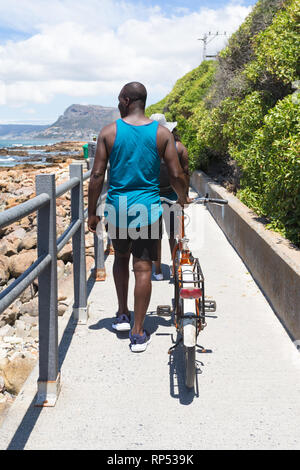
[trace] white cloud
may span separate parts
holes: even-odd
[[[35,30],[29,39],[16,42],[9,41],[0,46],[0,105],[22,105],[49,102],[57,93],[77,97],[111,96],[112,105],[116,105],[116,97],[122,85],[129,81],[135,80],[143,82],[148,88],[150,96],[163,97],[171,88],[176,80],[201,62],[202,54],[202,43],[196,39],[208,31],[225,31],[233,33],[251,9],[240,5],[232,4],[216,10],[206,8],[193,13],[182,11],[177,16],[165,17],[158,8],[148,8],[139,3],[135,10],[130,3],[107,0],[89,0],[84,3],[77,0],[55,0],[51,2],[27,0],[22,0],[22,8],[18,0],[10,0],[10,7],[4,6],[4,0],[0,0],[0,14],[1,22],[6,21],[6,25],[24,31]],[[213,41],[208,52],[214,52],[224,46],[224,36]]]

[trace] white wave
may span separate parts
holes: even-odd
[[[13,157],[10,157],[6,158],[0,158],[0,162],[14,161],[15,159]]]

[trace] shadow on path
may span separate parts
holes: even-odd
[[[34,427],[43,409],[42,407],[34,407],[37,396],[36,394],[31,403],[8,447],[7,450],[22,450],[24,449]],[[60,371],[68,350],[72,341],[73,335],[77,325],[77,323],[71,315],[59,344],[58,352],[59,356],[59,369]],[[88,298],[94,285],[95,281],[91,273],[87,282],[87,296]]]

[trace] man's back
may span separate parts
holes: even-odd
[[[157,149],[157,133],[158,123],[151,121],[145,124],[135,125],[129,123],[122,119],[120,119],[115,122],[116,127],[114,143],[110,142],[111,148],[109,152],[110,170],[110,174],[109,189],[106,203],[113,206],[117,215],[116,226],[124,226],[124,219],[122,216],[122,225],[119,219],[119,211],[131,210],[132,214],[139,210],[138,206],[143,205],[145,209],[138,219],[141,226],[149,225],[155,222],[160,216],[162,212],[159,196],[159,180],[160,158]],[[128,217],[126,227],[134,217]],[[127,208],[124,208],[124,197],[126,197],[126,202]],[[114,223],[110,219],[109,222]]]

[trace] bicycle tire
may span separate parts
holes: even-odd
[[[186,387],[190,389],[194,388],[196,369],[195,350],[196,350],[195,346],[191,347],[188,347],[184,346],[185,350],[185,383]]]

